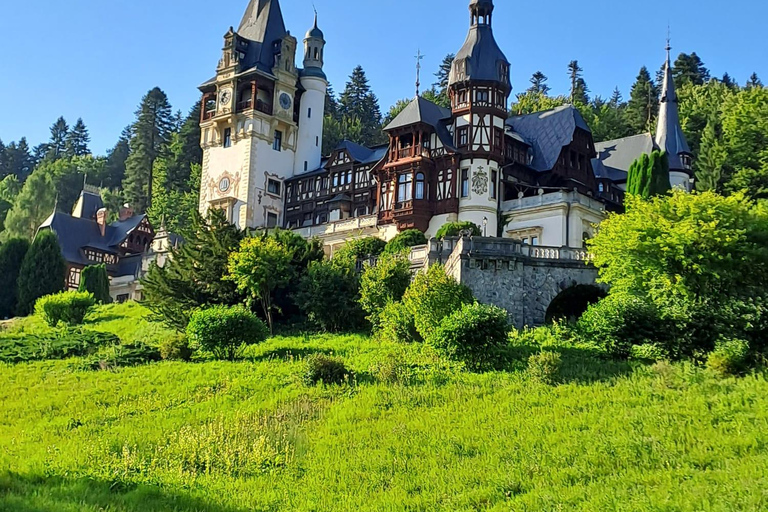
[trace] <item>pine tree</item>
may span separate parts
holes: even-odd
[[[738,89],[739,87],[738,83],[734,81],[727,71],[723,76],[721,80],[721,82],[725,85],[730,88]]]
[[[455,54],[451,53],[446,55],[440,64],[438,71],[434,74],[437,80],[433,85],[437,93],[437,97],[434,102],[435,103],[441,105],[450,105],[450,102],[448,90],[451,70],[455,58]]]
[[[18,299],[17,314],[24,316],[29,315],[33,311],[35,303],[41,297],[63,291],[65,286],[65,280],[66,264],[61,252],[57,237],[53,232],[46,230],[39,233],[32,244],[23,261],[18,278]]]
[[[340,107],[341,115],[349,121],[359,120],[362,128],[358,141],[349,136],[347,138],[360,144],[371,146],[382,142],[385,138],[381,129],[382,117],[377,97],[371,90],[368,80],[362,67],[357,65],[353,72],[340,99]]]
[[[327,89],[325,104],[324,115],[329,116],[337,120],[339,119],[339,104],[337,99],[336,94],[330,82]]]
[[[121,186],[125,176],[126,162],[130,153],[131,128],[126,126],[116,144],[108,153],[105,174],[105,181],[102,185],[107,188],[115,188]]]
[[[199,120],[201,112],[200,102],[197,102],[183,121],[178,131],[172,135],[167,168],[167,186],[186,192],[193,190],[190,185],[191,167],[196,164],[202,165],[203,154],[200,145],[201,133]]]
[[[530,80],[531,86],[527,91],[529,92],[542,94],[547,95],[551,89],[546,83],[549,78],[540,71],[536,71],[532,76]]]
[[[69,127],[64,117],[60,117],[50,129],[51,135],[51,139],[47,146],[46,160],[56,160],[65,156],[66,150],[66,142],[69,131]]]
[[[9,174],[7,168],[6,146],[0,138],[0,179],[2,179]]]
[[[747,81],[746,87],[747,89],[752,88],[759,88],[763,87],[763,83],[762,82],[758,76],[757,73],[753,73],[750,77],[748,83]]]
[[[669,157],[666,151],[653,151],[651,158],[651,183],[650,196],[665,195],[671,188],[669,172],[670,171],[669,162]]]
[[[578,61],[574,60],[569,63],[568,68],[569,76],[571,83],[571,92],[570,96],[572,104],[581,104],[585,105],[589,104],[588,89],[582,75],[583,69],[579,66]]]
[[[90,137],[87,129],[82,119],[80,117],[73,128],[67,134],[65,145],[65,154],[68,157],[83,156],[90,154],[88,146],[90,142]]]
[[[637,78],[635,83],[631,89],[630,98],[625,111],[627,124],[634,134],[651,131],[656,117],[658,114],[659,92],[657,87],[651,78],[651,75],[646,67],[642,67]]]
[[[676,87],[681,88],[684,84],[689,83],[696,85],[702,85],[710,80],[710,72],[704,65],[699,56],[694,52],[690,54],[681,53],[676,60],[672,68],[672,72]]]
[[[166,94],[158,88],[153,88],[142,100],[141,105],[136,113],[137,120],[132,129],[133,136],[130,145],[130,154],[126,162],[126,173],[123,187],[130,203],[136,212],[145,212],[151,204],[151,197],[152,171],[155,161],[168,147],[173,129],[173,114]]]
[[[18,278],[24,258],[29,250],[29,241],[22,239],[11,239],[0,247],[0,290],[4,290],[0,295],[0,319],[12,317],[15,314],[17,303]]]
[[[34,167],[34,159],[30,152],[26,138],[22,137],[18,143],[13,142],[6,147],[4,153],[5,154],[4,163],[5,167],[4,172],[0,173],[0,178],[9,175],[14,175],[23,183],[31,173]]]
[[[244,234],[227,221],[222,211],[211,209],[208,218],[204,219],[195,211],[193,215],[192,229],[182,233],[186,242],[178,248],[172,250],[171,257],[163,268],[153,265],[142,283],[144,288],[144,304],[156,318],[181,331],[185,329],[192,311],[198,308],[219,304],[234,305],[242,303],[244,297],[237,292],[235,284],[222,278],[228,274],[229,255],[238,249]]]
[[[82,270],[79,288],[79,292],[91,292],[98,304],[108,304],[112,302],[110,294],[110,282],[105,264],[97,265],[87,266]]]

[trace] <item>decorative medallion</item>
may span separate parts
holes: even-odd
[[[488,189],[488,174],[481,165],[473,174],[472,179],[472,189],[476,194],[483,195],[487,193]]]
[[[220,180],[219,185],[219,192],[223,194],[227,192],[228,192],[231,187],[231,179],[227,176],[225,176]]]
[[[219,178],[217,183],[212,182],[212,188],[215,187],[217,195],[220,197],[229,196],[239,196],[240,173],[236,173],[234,176],[228,172],[224,172]]]
[[[281,107],[285,110],[289,110],[291,108],[292,104],[292,100],[289,94],[285,93],[282,93],[279,98],[279,102]]]

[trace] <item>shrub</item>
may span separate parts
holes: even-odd
[[[566,289],[556,296],[548,308],[546,314],[546,322],[551,323],[558,320],[573,321],[577,321],[589,307],[607,296],[607,293],[602,289],[593,285],[577,285]]]
[[[543,351],[531,356],[528,361],[528,375],[533,380],[548,385],[555,385],[559,380],[562,363],[561,353],[549,351]]]
[[[81,280],[79,288],[79,292],[89,292],[93,295],[97,303],[102,304],[108,304],[112,302],[110,294],[110,283],[105,264],[88,266],[83,269],[81,275]]]
[[[18,363],[42,360],[57,360],[90,355],[105,347],[113,346],[120,343],[119,338],[112,334],[76,329],[68,329],[44,336],[26,334],[20,335],[0,335],[0,362],[13,363]]]
[[[405,293],[411,281],[410,263],[408,259],[398,255],[389,255],[381,257],[376,265],[366,265],[360,281],[360,304],[363,310],[368,314],[367,318],[376,330],[380,329],[380,316],[388,303],[400,301]]]
[[[309,320],[323,330],[330,332],[336,332],[359,329],[364,324],[364,313],[359,303],[360,291],[359,277],[355,269],[355,263],[348,259],[336,259],[310,263],[307,273],[302,279],[296,294],[295,299]]]
[[[610,295],[599,302],[589,307],[579,321],[577,327],[579,334],[589,341],[602,348],[613,357],[626,358],[630,356],[633,345],[640,345],[650,342],[656,344],[664,341],[662,322],[658,313],[654,306],[639,298],[623,293]]]
[[[391,302],[386,305],[379,317],[379,330],[377,334],[382,341],[411,343],[424,341],[416,329],[414,317],[410,310],[401,302]]]
[[[725,340],[718,343],[714,351],[710,353],[707,359],[707,367],[719,375],[724,376],[735,376],[743,374],[748,368],[749,347],[749,343],[743,340]]]
[[[140,342],[134,342],[129,344],[115,345],[99,355],[91,362],[90,367],[96,370],[107,370],[115,368],[124,367],[137,366],[159,361],[162,359],[160,351],[157,347]]]
[[[480,227],[473,223],[468,221],[462,222],[454,222],[443,225],[437,232],[435,237],[438,239],[443,239],[447,237],[458,237],[464,231],[469,231],[472,236],[481,236],[482,234]]]
[[[632,359],[644,361],[658,362],[669,358],[668,352],[662,347],[656,344],[646,343],[648,344],[636,345],[631,348],[631,355]]]
[[[159,348],[160,354],[163,360],[189,361],[192,357],[194,350],[190,347],[189,342],[186,336],[180,334],[163,340]]]
[[[18,284],[18,307],[17,314],[22,315],[28,315],[32,313],[37,299],[42,297],[64,291],[66,266],[56,235],[50,231],[41,231],[37,236],[25,256],[19,273]]]
[[[82,324],[87,313],[94,306],[96,302],[93,295],[87,292],[81,292],[69,291],[43,297],[37,300],[35,307],[36,313],[44,319],[49,326],[55,327],[61,322],[69,326],[74,326]]]
[[[428,343],[451,358],[463,361],[472,369],[481,369],[497,357],[498,349],[508,343],[509,325],[506,311],[497,307],[475,303],[465,305],[459,310],[443,319],[438,327],[427,339]]]
[[[0,319],[11,317],[14,315],[17,308],[18,288],[18,279],[23,260],[29,249],[29,243],[23,239],[12,239],[0,246],[0,291]]]
[[[386,244],[383,254],[399,254],[413,247],[427,244],[428,241],[425,235],[420,230],[412,229],[400,233]]]
[[[425,273],[419,273],[404,295],[403,302],[413,315],[415,327],[422,338],[426,340],[439,325],[443,319],[461,308],[462,305],[472,303],[473,299],[471,291],[467,287],[460,284],[452,277],[447,275],[442,265],[432,265]]]
[[[382,240],[375,237],[367,237],[349,241],[334,254],[334,259],[349,259],[355,262],[375,258],[381,255],[387,244]]]
[[[307,386],[314,386],[321,382],[327,385],[344,383],[350,375],[350,373],[341,360],[320,354],[316,354],[307,358],[305,364],[304,381]]]
[[[194,312],[187,328],[187,335],[192,343],[211,353],[218,359],[236,360],[243,346],[261,343],[267,339],[269,332],[266,324],[243,306],[228,307],[224,306],[215,306],[210,308]]]
[[[402,384],[407,382],[410,376],[410,369],[402,353],[398,352],[386,352],[375,364],[371,369],[372,373],[378,381],[390,384]]]

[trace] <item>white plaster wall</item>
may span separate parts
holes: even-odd
[[[305,161],[309,171],[319,168],[321,162],[322,142],[324,111],[327,87],[327,81],[314,77],[303,77],[301,82],[306,91],[301,98],[297,147],[294,168],[294,175],[299,174],[305,171]],[[308,112],[311,108],[311,118]]]
[[[498,172],[498,163],[491,160],[473,159],[475,160],[462,160],[459,167],[458,186],[457,195],[460,199],[458,221],[471,221],[482,228],[484,218],[487,219],[487,236],[495,236],[497,232],[498,214],[498,200],[491,197],[491,188],[490,183],[492,176],[492,171],[497,171],[496,181],[496,195],[500,193],[499,186],[500,172]],[[486,178],[485,191],[480,193],[474,190],[473,179],[481,169]],[[463,169],[469,169],[469,193],[467,198],[461,198],[462,186],[461,174]]]
[[[682,172],[670,171],[670,182],[672,187],[684,190],[687,192],[691,191],[690,175]]]

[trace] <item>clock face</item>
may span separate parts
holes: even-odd
[[[219,184],[219,189],[221,193],[225,193],[230,189],[231,183],[230,178],[226,177],[222,178]]]
[[[290,108],[292,104],[292,100],[289,94],[285,93],[282,93],[279,98],[279,101],[282,108],[286,110],[290,109]]]
[[[220,102],[222,105],[226,105],[230,102],[232,93],[230,89],[224,89],[220,94]]]

